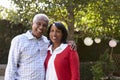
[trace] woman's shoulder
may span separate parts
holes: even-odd
[[[70,53],[77,53],[77,50],[73,49],[72,49],[71,45],[68,45],[66,48],[66,50]]]

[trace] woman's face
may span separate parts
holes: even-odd
[[[50,29],[49,37],[53,44],[60,44],[61,43],[62,35],[62,31],[55,26],[55,24],[53,24]]]
[[[32,25],[32,32],[33,36],[37,37],[35,38],[40,38],[46,30],[47,26],[47,22],[43,20],[41,20],[34,22]]]

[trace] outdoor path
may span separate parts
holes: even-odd
[[[4,80],[4,76],[0,76],[0,80]]]
[[[4,80],[4,74],[6,66],[6,64],[0,64],[0,80]]]

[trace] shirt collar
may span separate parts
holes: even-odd
[[[32,34],[32,32],[33,31],[29,30],[25,33],[25,36],[29,39],[36,39]],[[43,40],[45,42],[49,42],[47,38],[48,37],[46,37],[42,35],[41,38],[37,39],[40,40]]]
[[[66,48],[68,44],[66,44],[60,43],[62,44],[53,51],[57,51],[59,53],[62,51]],[[50,45],[48,49],[49,50],[50,50],[51,55],[52,53],[52,45]]]

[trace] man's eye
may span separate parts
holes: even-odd
[[[41,23],[37,23],[37,25],[41,25]]]
[[[43,24],[43,27],[47,27],[47,25],[45,24]]]

